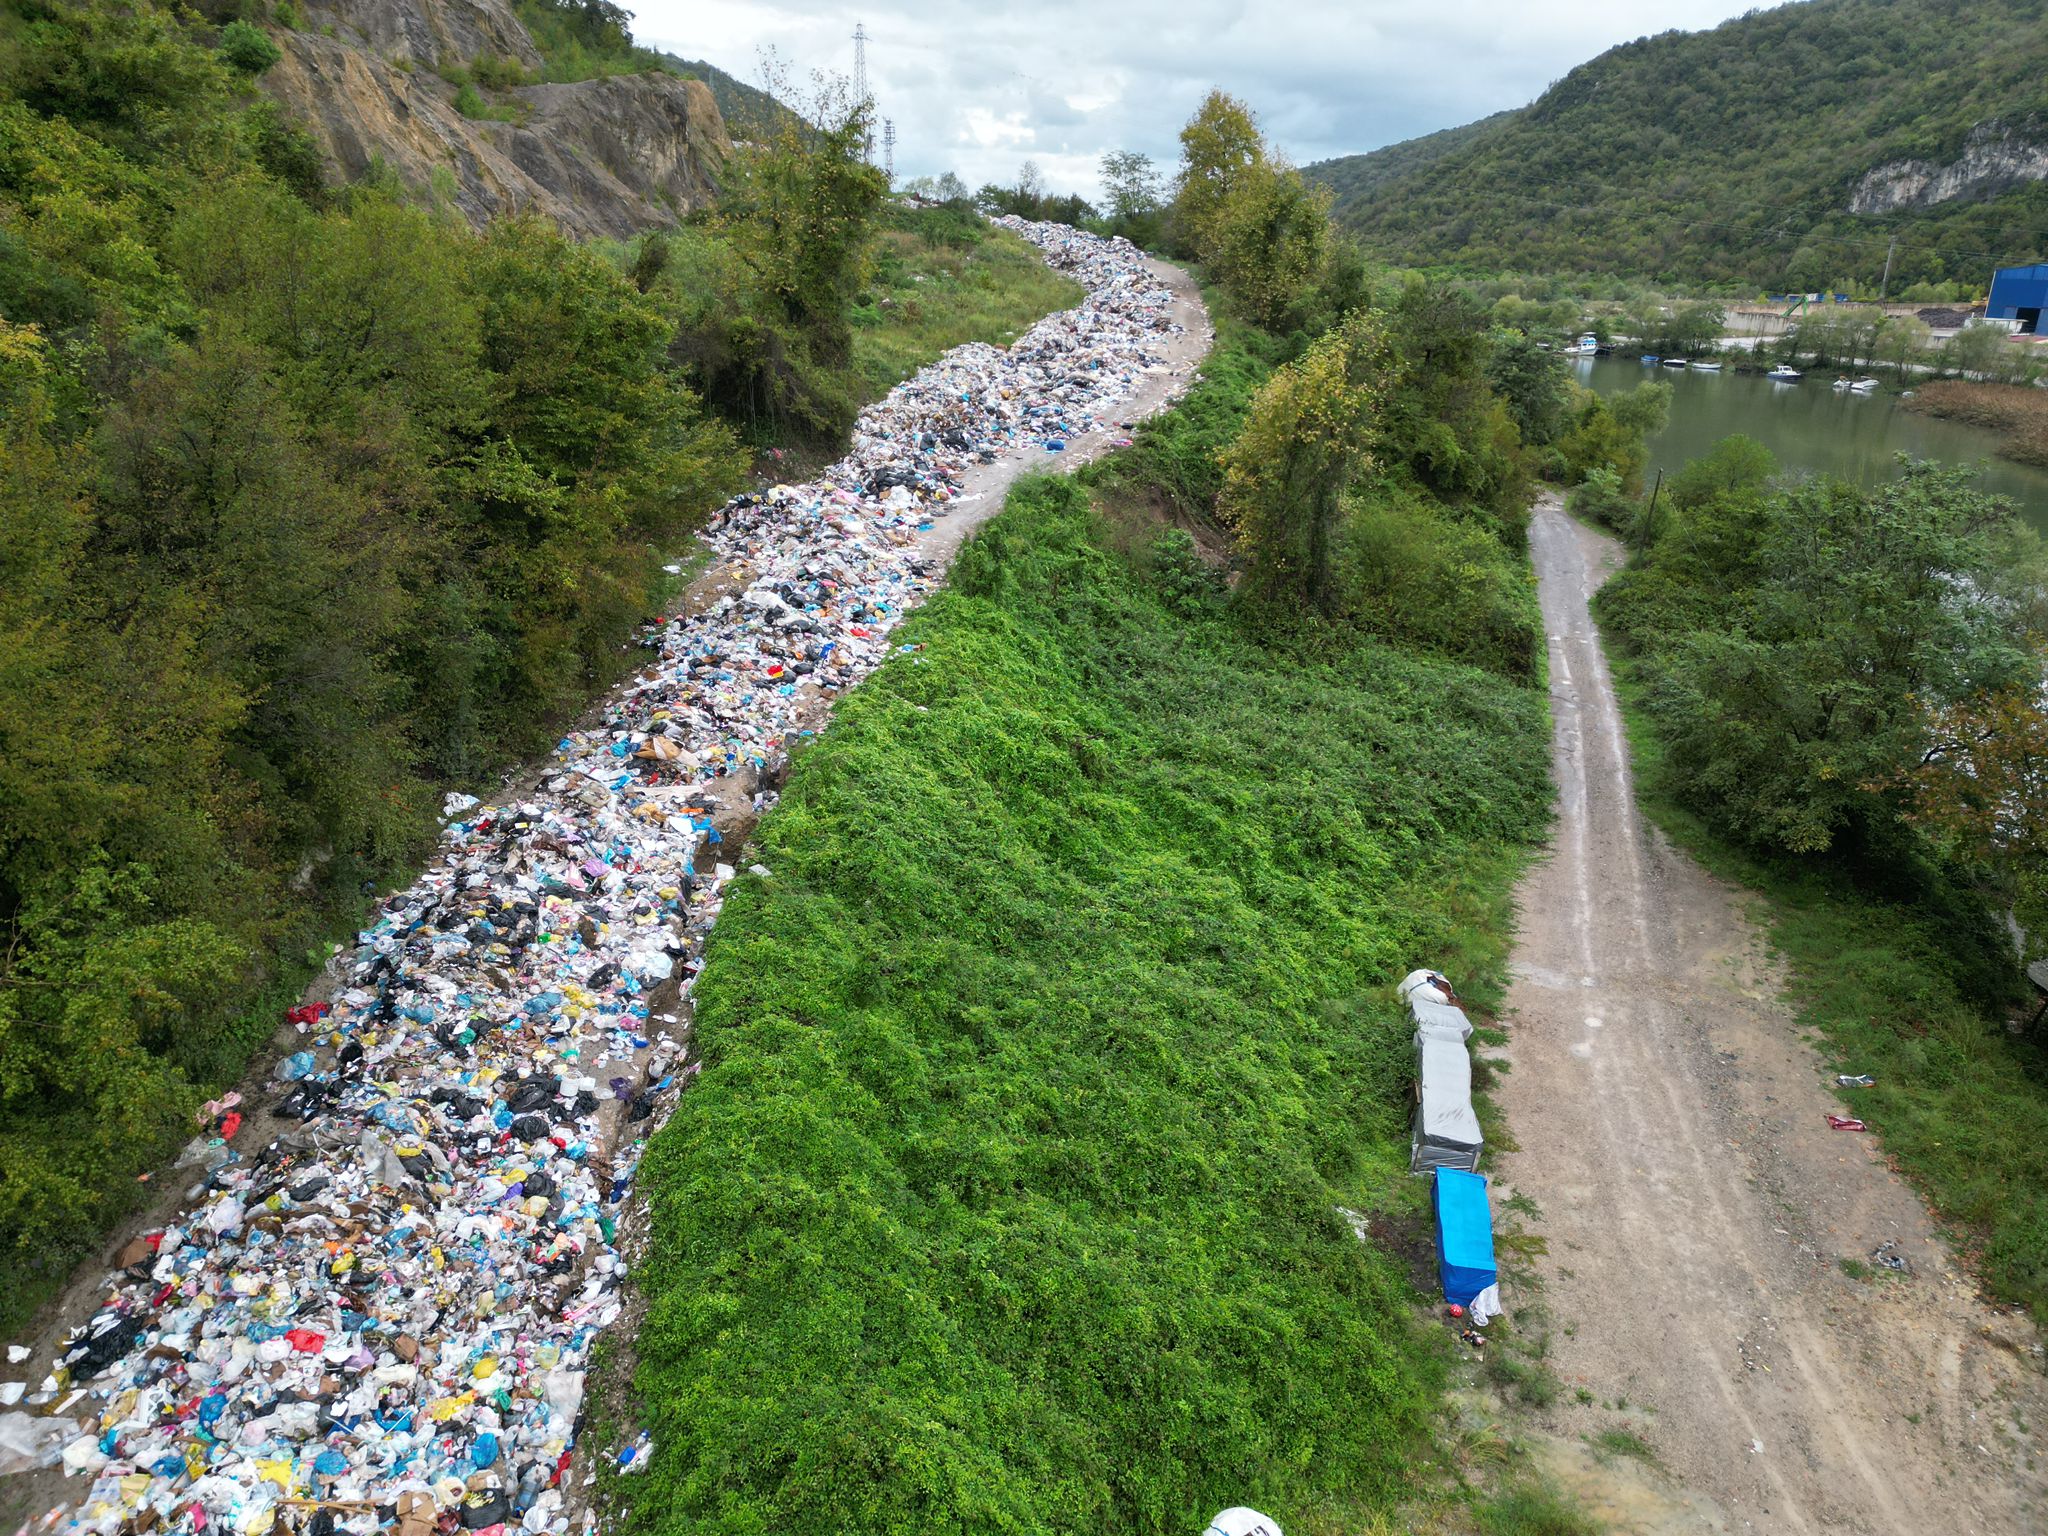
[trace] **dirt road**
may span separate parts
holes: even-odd
[[[1536,1263],[1565,1394],[1545,1426],[1568,1438],[1622,1426],[1644,1439],[1694,1500],[1657,1510],[1581,1490],[1618,1529],[2009,1536],[2048,1529],[2048,1399],[2038,1336],[2020,1317],[1985,1306],[1936,1234],[1923,1203],[1883,1162],[1874,1137],[1830,1130],[1824,1116],[1840,1107],[1777,993],[1772,963],[1738,893],[1673,849],[1636,811],[1622,720],[1587,602],[1621,560],[1617,545],[1573,522],[1547,497],[1530,533],[1548,645],[1560,816],[1549,857],[1524,881],[1509,1008],[1511,1068],[1499,1093],[1519,1149],[1501,1162],[1500,1182],[1537,1200],[1549,1254]],[[1857,1279],[1842,1270],[1890,1238],[1910,1261],[1911,1275]]]

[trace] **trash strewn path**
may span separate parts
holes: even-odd
[[[1620,562],[1619,546],[1573,522],[1547,497],[1530,530],[1549,648],[1560,817],[1549,859],[1524,881],[1510,1002],[1512,1067],[1498,1093],[1519,1150],[1503,1161],[1502,1178],[1539,1202],[1550,1251],[1540,1265],[1555,1365],[1567,1389],[1548,1426],[1569,1437],[1621,1426],[1642,1437],[1681,1483],[1719,1506],[1654,1529],[1988,1536],[2048,1529],[2048,1465],[2035,1465],[2048,1409],[2039,1336],[2023,1315],[1982,1305],[1911,1189],[1886,1166],[1874,1137],[1830,1129],[1825,1115],[1842,1109],[1782,1003],[1763,943],[1735,892],[1674,850],[1637,815],[1623,727],[1587,600]],[[1910,1273],[1881,1269],[1873,1254],[1902,1256]],[[1855,1280],[1839,1266],[1845,1257],[1877,1273]],[[1618,1506],[1622,1529],[1650,1529]]]
[[[248,1122],[196,1140],[170,1178],[192,1182],[177,1219],[126,1243],[81,1329],[1,1371],[0,1461],[36,1530],[363,1533],[395,1524],[402,1536],[566,1532],[572,1519],[565,1492],[592,1344],[621,1314],[619,1225],[641,1149],[692,1075],[686,996],[734,866],[723,855],[771,803],[787,751],[894,648],[890,631],[937,583],[968,529],[995,511],[1016,473],[1091,457],[1182,389],[1210,334],[1191,283],[1123,243],[1006,220],[1084,285],[1085,303],[1041,322],[1008,350],[960,347],[863,413],[850,454],[815,483],[737,498],[709,524],[718,563],[651,638],[648,663],[518,791],[489,806],[452,798],[441,852],[412,888],[391,898],[338,972],[332,1005],[301,1012],[304,1051],[284,1058],[273,1089],[238,1108]]]

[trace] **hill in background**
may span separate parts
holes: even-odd
[[[1494,271],[1609,273],[1747,288],[1876,290],[1895,235],[1892,292],[1920,282],[1982,289],[1993,266],[2048,257],[2048,32],[2042,0],[1992,0],[1959,7],[1943,0],[1812,0],[1746,16],[1705,33],[1668,33],[1616,47],[1571,72],[1528,107],[1366,154],[1324,161],[1306,169],[1336,192],[1336,216],[1377,255],[1403,264]]]

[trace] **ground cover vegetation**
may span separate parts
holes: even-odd
[[[731,173],[741,196],[695,233],[729,276],[708,321],[669,269],[667,242],[581,248],[532,219],[475,232],[379,181],[329,188],[311,147],[249,83],[268,61],[232,24],[152,7],[9,0],[0,10],[0,827],[0,1319],[17,1321],[142,1191],[135,1178],[175,1146],[205,1088],[232,1077],[328,937],[426,845],[437,799],[546,744],[563,717],[619,672],[689,525],[742,481],[745,437],[841,430],[862,397],[854,318],[874,263],[882,179],[853,154],[852,110],[742,150]],[[1035,268],[1032,291],[951,311],[908,337],[885,310],[874,330],[893,360],[1054,299]],[[884,248],[884,271],[919,263],[923,245]],[[1012,241],[997,275],[1021,272]]]
[[[1641,779],[1651,808],[1690,848],[1764,892],[1774,938],[1791,965],[1791,995],[1840,1071],[1878,1077],[1853,1103],[1977,1256],[1993,1290],[2048,1314],[2048,1162],[2037,1137],[2048,1128],[2048,1063],[2040,1044],[2008,1028],[2024,995],[2006,911],[2035,936],[2048,931],[2042,836],[2048,718],[2041,709],[2044,615],[2041,552],[2006,504],[1973,490],[1968,473],[1908,463],[1894,481],[1869,491],[1826,481],[1779,487],[1770,455],[1753,441],[1733,437],[1666,483],[1655,514],[1637,513],[1634,561],[1599,594],[1596,612],[1625,657]]]
[[[1619,46],[1574,70],[1527,107],[1428,138],[1310,167],[1309,175],[1335,192],[1337,217],[1378,257],[1408,265],[1484,272],[1627,273],[1668,282],[1876,294],[1894,234],[1891,293],[1917,283],[1983,285],[1993,265],[2039,258],[2039,233],[2048,223],[2048,183],[2007,180],[1937,203],[1858,215],[1849,206],[1867,172],[1907,161],[1940,168],[1958,160],[1980,128],[1983,145],[2039,143],[2048,131],[2048,29],[2039,0],[2001,0],[1959,9],[1940,0],[1815,0],[1753,12],[1704,33],[1669,32]]]
[[[1440,1368],[1393,1255],[1355,1235],[1336,1209],[1419,1211],[1421,1185],[1405,1177],[1409,1034],[1386,987],[1424,954],[1442,958],[1483,1005],[1502,985],[1511,884],[1548,818],[1546,708],[1534,681],[1535,608],[1520,544],[1530,451],[1490,377],[1504,354],[1531,415],[1561,430],[1563,387],[1475,308],[1424,302],[1411,284],[1342,259],[1328,235],[1283,304],[1268,274],[1228,260],[1209,291],[1219,339],[1191,393],[1120,452],[1068,479],[1027,479],[960,557],[948,587],[905,624],[903,652],[848,698],[791,775],[709,944],[694,1024],[706,1067],[642,1165],[654,1221],[636,1385],[658,1450],[649,1474],[620,1483],[636,1530],[1180,1531],[1247,1497],[1295,1523],[1368,1521],[1404,1488]],[[1259,174],[1252,194],[1265,209],[1296,195]],[[1180,186],[1193,185],[1208,137],[1197,134]]]

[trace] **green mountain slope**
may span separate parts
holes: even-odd
[[[2048,71],[2048,23],[2042,0],[1813,0],[1747,16],[1705,33],[1666,33],[1615,48],[1573,71],[1528,107],[1443,133],[1307,168],[1337,193],[1336,214],[1377,254],[1401,263],[1471,268],[1624,273],[1660,279],[1782,288],[1876,287],[1892,236],[1897,235],[1892,285],[1955,280],[1982,286],[1992,265],[2048,256]],[[1922,182],[1918,202],[1894,205]]]

